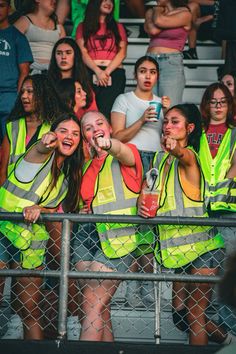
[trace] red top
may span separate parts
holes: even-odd
[[[206,133],[207,138],[208,142],[212,157],[214,158],[217,154],[219,147],[228,128],[227,127],[225,123],[221,123],[223,124],[216,124],[218,125],[210,124],[208,129]]]
[[[114,34],[106,31],[106,23],[101,23],[99,29],[95,35],[91,35],[86,45],[87,50],[90,57],[94,60],[113,60],[117,53],[119,49],[116,47]],[[125,30],[122,24],[117,23],[119,33],[121,37],[121,41],[127,42],[127,38]],[[77,28],[76,33],[76,39],[83,39],[83,23],[80,23]]]
[[[94,158],[82,179],[81,186],[81,196],[85,204],[86,204],[90,207],[92,201],[94,197],[94,190],[97,177],[99,173],[101,167],[107,155],[105,155],[100,158]],[[135,158],[135,167],[132,167],[121,165],[121,173],[125,183],[127,187],[135,193],[139,193],[141,188],[142,180],[142,164],[140,156],[138,151],[135,145],[131,144],[126,144],[131,148]]]
[[[151,37],[149,47],[162,47],[175,49],[181,52],[184,48],[188,34],[188,31],[183,28],[184,27],[180,27],[178,28],[162,29],[162,30],[158,35]]]

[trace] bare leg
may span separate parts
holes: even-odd
[[[59,269],[60,265],[60,257],[61,241],[62,223],[60,222],[47,222],[46,225],[47,230],[50,234],[50,238],[48,242],[47,251],[47,266],[51,269],[55,270]],[[68,307],[70,315],[75,316],[79,315],[78,314],[78,300],[79,292],[76,280],[72,279],[69,279],[69,300]]]
[[[200,26],[200,25],[213,19],[213,15],[202,16],[201,18],[200,8],[199,4],[190,1],[188,5],[189,9],[190,8],[192,15],[192,26],[190,32],[189,30],[188,40],[189,50],[194,49],[195,51],[197,39],[197,32]]]
[[[187,302],[188,312],[188,320],[190,328],[189,340],[192,345],[208,345],[208,335],[210,336],[213,334],[207,331],[214,329],[211,325],[211,321],[207,318],[205,312],[211,300],[213,286],[208,283],[194,283],[189,285],[189,289],[190,295]],[[193,269],[191,274],[196,275],[203,275],[212,276],[217,274],[217,269],[201,268],[203,269]]]
[[[41,293],[42,279],[40,278],[19,278],[18,281],[17,292],[22,308],[21,312],[24,325],[24,335],[25,339],[34,339],[38,340],[43,339],[43,332],[41,324],[40,325],[41,319],[41,315],[40,304],[42,300],[42,291]]]
[[[103,280],[99,281],[95,280],[87,280],[86,283],[81,281],[81,288],[83,296],[83,301],[81,305],[81,308],[84,314],[84,318],[82,320],[82,326],[80,340],[101,341],[113,341],[112,327],[111,324],[110,302],[119,284],[119,281],[107,280]],[[113,270],[100,263],[93,261],[95,262],[78,262],[76,267],[78,270],[112,272]]]

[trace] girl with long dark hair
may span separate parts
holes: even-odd
[[[235,219],[236,203],[235,197],[236,193],[236,123],[235,119],[236,111],[235,99],[225,84],[216,82],[208,86],[204,92],[200,106],[202,114],[203,133],[201,139],[199,155],[203,172],[207,183],[207,197],[209,211],[213,217],[225,218],[224,217]],[[227,256],[233,252],[236,248],[235,235],[236,227],[218,227],[224,239]],[[236,319],[232,311],[226,306],[221,305],[218,310],[220,320],[225,329],[231,331]]]
[[[162,141],[163,151],[155,155],[152,166],[158,170],[158,176],[155,188],[159,193],[159,197],[157,201],[157,216],[170,216],[207,217],[204,198],[205,188],[204,178],[197,155],[200,145],[200,140],[202,132],[200,112],[194,104],[180,104],[170,108],[165,115],[163,123],[163,136]],[[220,265],[224,258],[224,242],[220,234],[211,226],[169,225],[157,225],[158,237],[154,253],[158,263],[167,268],[174,269],[177,274],[206,275],[217,275]],[[218,327],[208,318],[205,313],[211,300],[212,284],[206,283],[189,283],[173,282],[173,321],[178,328],[189,333],[190,344],[201,345],[207,345],[209,336],[216,336],[219,331]],[[150,210],[145,201],[141,192],[139,203],[139,214],[144,217],[151,217]]]
[[[123,26],[115,21],[113,16],[114,8],[114,0],[90,0],[87,6],[84,21],[78,27],[76,33],[76,40],[82,52],[84,62],[89,69],[90,75],[93,82],[93,86],[99,111],[100,111],[109,119],[112,105],[115,99],[119,94],[124,92],[125,86],[125,72],[122,66],[122,63],[126,56],[127,44],[126,34]]]
[[[48,77],[40,74],[28,75],[24,80],[14,106],[8,118],[6,129],[7,133],[4,137],[2,147],[4,151],[0,167],[0,184],[2,184],[11,170],[19,156],[22,154],[45,133],[50,130],[51,125],[59,114],[64,110],[64,106],[62,105],[55,89]]]
[[[65,79],[70,78],[80,83],[86,93],[86,109],[97,110],[97,107],[93,90],[92,89],[86,65],[83,62],[81,50],[75,40],[68,37],[66,37],[58,40],[53,48],[48,73],[48,75],[52,81],[56,85],[61,79]]]
[[[1,234],[0,243],[2,257],[0,263],[1,268],[6,268],[9,262],[13,263],[13,267],[20,267],[24,269],[43,269],[43,265],[49,234],[43,224],[37,222],[41,212],[55,212],[63,200],[65,211],[75,211],[78,205],[81,173],[83,161],[81,145],[82,142],[78,118],[70,114],[62,114],[53,124],[50,132],[43,135],[41,139],[28,149],[18,160],[0,191],[0,208],[2,212],[22,212],[24,217],[24,223],[19,223],[8,221],[0,221],[0,228]],[[43,329],[41,323],[42,315],[40,309],[40,304],[42,300],[42,290],[43,278],[19,278],[16,289],[17,297],[21,304],[21,314],[24,325],[24,339],[43,339]]]

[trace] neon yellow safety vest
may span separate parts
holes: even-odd
[[[57,207],[64,198],[67,192],[67,182],[63,173],[59,177],[57,184],[51,191],[50,189],[50,185],[52,178],[51,173],[51,169],[54,157],[53,153],[46,162],[41,167],[32,181],[28,182],[20,182],[15,175],[15,169],[24,157],[23,155],[17,162],[9,177],[0,189],[0,212],[22,212],[24,207],[35,205],[51,208]],[[44,225],[40,224],[26,224],[22,222],[14,222],[1,220],[0,223],[0,232],[7,237],[14,246],[21,250],[22,266],[24,268],[31,269],[39,266],[42,264],[45,252],[45,248],[49,237]]]
[[[137,215],[137,199],[139,194],[132,191],[127,187],[122,176],[119,162],[110,155],[107,155],[96,179],[94,194],[94,198],[92,204],[93,214],[100,214],[125,215]],[[105,255],[110,258],[119,258],[126,255],[131,252],[135,251],[140,244],[147,244],[147,241],[137,229],[137,225],[113,223],[96,223],[96,227],[99,235],[102,249]],[[90,160],[85,167],[84,178],[91,163]]]
[[[7,135],[10,143],[10,153],[8,165],[8,176],[11,172],[16,162],[21,155],[25,153],[26,149],[26,144],[25,144],[27,132],[26,125],[26,119],[24,118],[20,118],[19,120],[8,122],[6,126]],[[50,129],[50,124],[46,122],[44,122],[38,129],[38,134],[37,139],[41,138],[43,134],[47,133]]]
[[[225,210],[235,212],[236,210],[236,178],[225,178],[228,171],[230,169],[233,156],[236,150],[236,128],[231,129],[229,128],[226,132],[220,145],[216,156],[212,158],[206,134],[204,131],[200,141],[200,146],[199,157],[206,182],[206,195],[207,203],[209,204],[212,211],[221,210]]]
[[[155,254],[157,261],[167,268],[178,268],[190,263],[203,254],[209,251],[224,247],[224,242],[220,234],[216,232],[215,228],[207,226],[185,225],[158,225],[158,233],[159,231],[158,241],[155,248]],[[204,178],[201,174],[201,201],[194,201],[187,197],[181,187],[181,181],[178,169],[178,161],[175,157],[171,164],[169,171],[165,177],[164,183],[160,200],[160,205],[156,216],[172,216],[195,217],[208,217],[205,209],[203,200],[204,188]],[[160,188],[160,183],[163,183],[163,174],[166,163],[169,153],[156,153],[152,167],[156,167],[159,171],[158,187]]]

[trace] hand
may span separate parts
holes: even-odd
[[[150,211],[148,207],[145,204],[145,200],[142,199],[142,193],[141,191],[138,201],[138,215],[144,218],[155,217],[151,215],[150,216]]]
[[[104,70],[101,70],[100,72],[96,74],[98,81],[97,85],[100,86],[105,86],[105,88],[108,84],[109,76]]]
[[[161,141],[161,145],[164,151],[169,152],[173,151],[176,148],[177,144],[177,140],[168,136],[163,136],[165,137],[162,137]]]
[[[79,210],[79,214],[92,214],[92,212],[88,205],[86,204]]]
[[[170,107],[171,101],[169,96],[162,96],[161,100],[162,106],[164,109],[168,110]]]
[[[58,141],[58,139],[56,133],[52,132],[49,132],[47,133],[42,136],[41,143],[48,149],[55,149],[57,145]]]
[[[23,214],[25,221],[31,223],[35,223],[38,219],[41,213],[41,208],[37,205],[32,205],[34,206],[25,207],[23,210]]]
[[[95,136],[96,149],[97,151],[106,150],[104,151],[110,150],[111,146],[112,148],[112,143],[110,138],[106,138],[100,137],[96,138]]]
[[[141,119],[143,123],[154,120],[157,120],[157,114],[155,110],[152,106],[149,106],[144,112],[141,118],[139,119]]]

